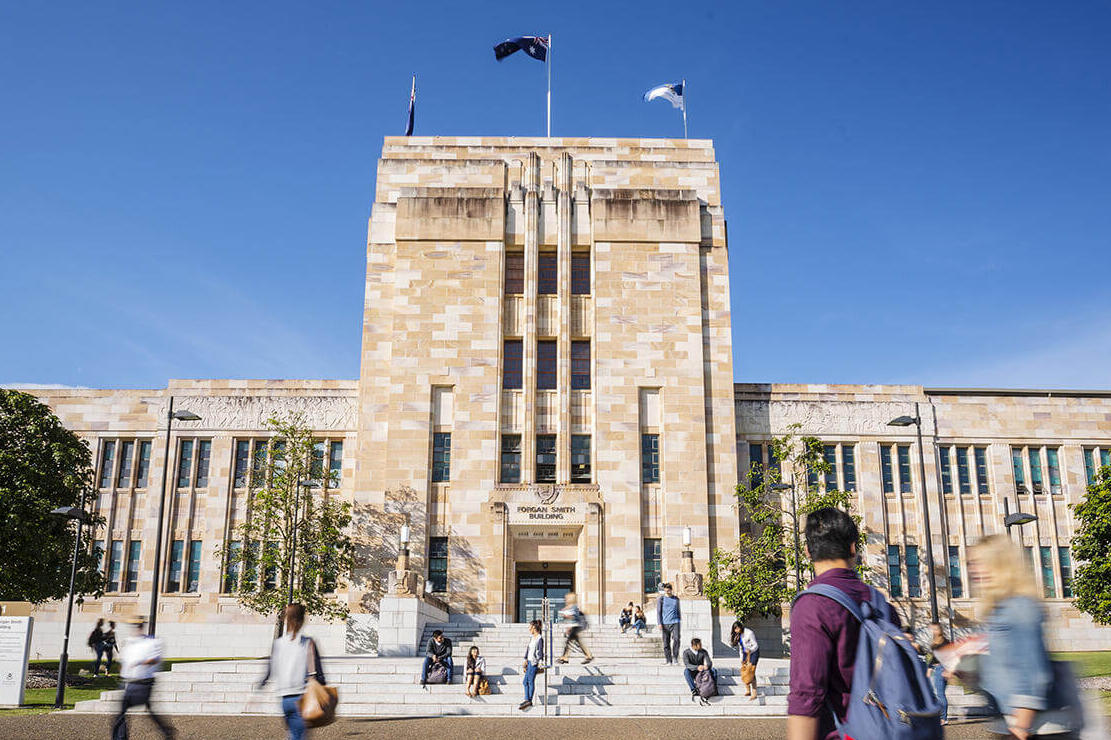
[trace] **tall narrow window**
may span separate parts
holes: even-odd
[[[448,563],[449,550],[447,537],[431,537],[429,541],[428,580],[434,592],[444,592],[448,590],[447,585]]]
[[[643,542],[643,588],[645,594],[657,593],[662,579],[661,556],[661,540],[657,538],[645,538]]]
[[[342,481],[343,441],[331,441],[329,449],[329,472],[328,487],[340,487]]]
[[[855,462],[854,445],[845,443],[842,448],[844,487],[845,492],[856,492]]]
[[[310,466],[309,477],[312,482],[313,487],[320,487],[323,483],[325,452],[325,442],[321,440],[313,441],[312,451],[310,459]]]
[[[538,294],[545,295],[555,295],[558,291],[558,268],[557,255],[554,253],[540,253],[538,260]]]
[[[189,487],[192,467],[193,440],[183,440],[180,442],[179,453],[177,483],[177,487]]]
[[[590,262],[590,256],[589,252],[574,252],[571,258],[571,290],[573,295],[589,295],[591,291]]]
[[[120,462],[117,483],[117,488],[128,488],[130,485],[134,446],[135,442],[130,441],[121,442],[120,453]]]
[[[141,551],[141,541],[133,540],[129,544],[129,549],[126,573],[126,582],[124,586],[124,591],[130,593],[134,592],[137,590]]]
[[[823,452],[824,460],[829,466],[829,471],[824,474],[824,482],[826,491],[833,491],[838,489],[836,445],[824,445]]]
[[[986,458],[986,448],[977,446],[974,450],[974,455],[976,468],[977,486],[977,490],[980,495],[989,495],[990,493],[988,468]]]
[[[659,450],[659,434],[641,434],[642,484],[654,484],[660,482]]]
[[[260,564],[260,543],[257,541],[252,541],[247,544],[246,555],[244,559],[242,576],[243,586],[243,590],[250,591],[255,591],[258,579],[258,571]]]
[[[1060,573],[1062,588],[1062,596],[1065,598],[1073,598],[1072,584],[1071,560],[1069,547],[1058,547],[1058,552],[1060,567]]]
[[[536,436],[536,483],[556,483],[556,435],[545,435]]]
[[[433,434],[432,482],[446,482],[450,481],[451,434],[438,432]]]
[[[591,389],[591,345],[590,340],[584,341],[571,341],[571,389]]]
[[[1039,448],[1032,447],[1028,449],[1028,457],[1030,465],[1031,481],[1031,485],[1035,493],[1039,493],[1043,492],[1043,482],[1040,452]]]
[[[202,542],[194,540],[189,543],[189,554],[188,567],[185,591],[191,593],[198,592],[201,564]]]
[[[959,546],[949,545],[948,550],[949,580],[951,594],[953,598],[961,598],[963,595],[963,586],[961,574],[959,551]]]
[[[591,453],[591,435],[571,435],[571,483],[592,483]]]
[[[242,550],[242,541],[230,541],[225,556],[226,557],[225,572],[223,582],[223,593],[232,593],[236,591],[238,584],[240,572],[240,557]]]
[[[120,592],[120,579],[123,561],[123,540],[112,540],[109,555],[107,592]]]
[[[210,460],[211,458],[211,440],[200,440],[197,446],[197,469],[195,486],[199,488],[203,488],[208,486]]]
[[[504,291],[506,295],[520,294],[524,294],[524,255],[520,253],[507,253],[505,259],[505,276]]]
[[[537,389],[546,389],[553,390],[557,388],[557,342],[549,340],[537,341]]]
[[[806,471],[806,480],[808,489],[813,490],[817,488],[818,484],[818,478],[816,470],[811,466],[807,464]]]
[[[171,592],[177,592],[181,590],[181,581],[183,564],[184,548],[184,540],[175,540],[171,543],[168,574],[166,587],[166,591]]]
[[[236,442],[235,452],[233,484],[235,488],[241,488],[246,487],[248,481],[248,477],[250,454],[250,442],[247,440],[240,440]]]
[[[968,452],[967,448],[963,447],[957,447],[956,452],[959,486],[959,490],[962,495],[969,495],[971,492],[971,485]]]
[[[764,465],[763,460],[763,445],[750,442],[749,447],[750,470],[749,475],[749,486],[754,489],[762,485]]]
[[[1086,481],[1088,485],[1091,485],[1095,479],[1094,449],[1090,448],[1085,448],[1083,452],[1086,477]]]
[[[1100,463],[1101,467],[1111,466],[1111,449],[1104,447],[1100,449]]]
[[[949,494],[953,493],[950,454],[950,448],[946,446],[942,446],[938,448],[940,473],[941,477],[943,494]]]
[[[891,451],[891,447],[887,445],[880,445],[882,487],[885,494],[894,494],[894,487]]]
[[[115,445],[115,441],[108,441],[103,444],[101,458],[101,467],[99,479],[99,488],[108,488],[112,480],[114,463]]]
[[[889,581],[889,595],[893,598],[902,598],[902,592],[901,561],[900,549],[897,545],[889,545],[887,549],[888,583]]]
[[[264,548],[266,555],[266,563],[263,568],[263,582],[265,590],[272,590],[277,587],[278,579],[278,571],[277,560],[279,552],[279,546],[277,542],[266,542]]]
[[[905,549],[906,553],[907,587],[908,597],[915,598],[921,596],[921,584],[918,553],[918,547],[915,545],[907,545]]]
[[[1058,448],[1047,448],[1047,456],[1048,472],[1050,491],[1051,495],[1060,495],[1062,491]]]
[[[1025,486],[1025,474],[1021,448],[1011,447],[1013,475],[1016,487]]]
[[[905,494],[912,492],[911,472],[910,461],[909,445],[898,445],[897,448],[900,484],[900,491]]]
[[[147,488],[149,472],[151,452],[152,446],[150,441],[143,441],[139,443],[138,466],[136,481],[136,488]]]
[[[1053,548],[1044,546],[1039,548],[1040,564],[1044,598],[1056,598],[1056,589],[1054,579]]]
[[[519,339],[504,340],[503,359],[503,389],[522,389],[522,381],[523,342]]]
[[[521,435],[511,434],[503,434],[501,442],[500,483],[515,484],[521,482]]]

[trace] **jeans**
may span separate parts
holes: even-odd
[[[641,619],[636,619],[633,625],[639,637],[639,635],[641,630],[645,629],[646,625],[645,620]]]
[[[537,665],[530,662],[526,666],[523,680],[523,684],[525,693],[525,701],[531,702],[533,698],[535,689],[535,680],[537,672]]]
[[[680,654],[680,622],[661,625],[661,632],[663,640],[664,655],[665,659],[668,663],[679,660]]]
[[[281,705],[288,733],[289,740],[302,740],[305,736],[305,725],[300,713],[299,707],[300,695],[288,695],[282,697]]]
[[[752,665],[754,668],[757,666],[759,658],[759,648],[750,652],[744,652],[742,656],[743,659],[747,659]]]
[[[696,693],[697,689],[694,680],[694,676],[699,672],[695,669],[684,668],[684,676],[692,693]],[[713,676],[716,684],[717,678],[716,670],[711,668],[710,671]]]
[[[164,738],[174,738],[173,728],[164,720],[155,713],[150,703],[150,694],[153,687],[153,680],[129,682],[126,685],[120,711],[112,727],[112,740],[127,740],[129,736],[127,712],[133,706],[145,706],[151,719],[158,727]]]
[[[94,665],[93,676],[98,676],[100,664],[104,656],[107,651],[104,643],[98,643],[93,646],[93,648],[96,654]],[[107,673],[109,666],[106,662],[105,668]]]
[[[946,680],[944,676],[944,670],[941,665],[935,665],[931,670],[930,679],[931,685],[940,704],[941,710],[940,718],[944,721],[947,720],[948,704],[946,694]]]
[[[453,680],[453,662],[451,656],[447,656],[439,660],[446,666],[448,671],[448,678],[447,683],[450,684]],[[421,673],[421,681],[425,682],[427,678],[427,674],[434,661],[431,656],[426,656]]]

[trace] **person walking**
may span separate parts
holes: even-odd
[[[524,655],[523,672],[524,700],[519,706],[520,711],[526,711],[534,705],[532,701],[535,691],[535,679],[538,672],[542,668],[545,648],[542,632],[542,624],[540,620],[534,620],[529,623],[530,640]]]
[[[646,616],[641,605],[636,605],[633,616],[633,626],[635,630],[635,633],[638,638],[642,637],[641,633],[646,627]]]
[[[660,626],[666,666],[679,661],[681,614],[679,598],[674,595],[671,583],[666,583],[662,586],[664,593],[657,599],[657,622]]]
[[[465,692],[468,696],[473,698],[478,695],[480,683],[483,679],[486,671],[486,659],[480,655],[479,647],[472,645],[469,649],[465,665]]]
[[[105,653],[105,675],[109,675],[111,671],[111,666],[118,649],[116,637],[116,625],[115,621],[109,620],[108,625],[108,630],[104,633],[103,642]]]
[[[736,621],[732,624],[730,642],[733,647],[738,648],[739,654],[742,661],[741,674],[743,681],[745,688],[745,696],[749,696],[751,700],[756,700],[757,696],[755,674],[755,670],[759,660],[759,646],[753,631],[745,626],[740,621]]]
[[[936,651],[949,645],[949,641],[945,636],[941,624],[933,621],[930,625],[931,632],[930,653],[928,665],[928,670],[931,686],[941,706],[941,724],[945,726],[948,722],[947,714],[948,706],[946,694],[947,681],[943,667],[935,656]]]
[[[308,677],[313,676],[321,685],[326,684],[319,653],[314,639],[302,634],[306,611],[302,604],[294,603],[286,606],[283,613],[284,623],[283,634],[273,641],[266,672],[256,687],[260,690],[273,678],[275,686],[274,690],[281,698],[281,705],[289,740],[300,740],[306,736],[306,727],[300,712],[300,700],[306,689]]]
[[[129,736],[127,712],[133,707],[141,706],[145,708],[165,739],[176,737],[172,726],[155,712],[150,699],[156,675],[162,662],[163,651],[161,639],[146,634],[144,629],[145,621],[142,617],[137,616],[127,620],[135,629],[134,636],[126,642],[120,654],[120,674],[125,683],[121,707],[112,727],[112,740],[127,740]]]
[[[423,688],[426,684],[429,670],[433,665],[442,663],[446,667],[447,673],[446,684],[451,684],[453,679],[452,641],[443,634],[442,630],[435,629],[426,647],[426,654],[421,673],[420,684]]]
[[[559,611],[559,616],[567,625],[565,629],[565,643],[562,655],[557,662],[567,664],[571,646],[574,643],[584,655],[583,665],[588,664],[594,659],[588,647],[581,640],[581,632],[586,626],[586,620],[585,616],[577,604],[577,595],[573,592],[568,592],[565,596],[565,607]]]
[[[95,659],[92,674],[95,678],[99,673],[99,667],[105,651],[104,638],[105,640],[105,633],[103,629],[105,619],[99,618],[87,639],[87,645],[95,652]],[[105,672],[107,673],[107,666]]]

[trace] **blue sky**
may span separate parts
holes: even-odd
[[[690,136],[715,139],[729,227],[736,379],[741,381],[901,383],[1019,387],[1111,387],[1111,6],[1098,2],[766,2],[727,3],[284,3],[7,3],[0,11],[0,276],[0,381],[159,388],[171,377],[358,377],[367,220],[382,137],[403,131],[411,73],[418,74],[417,134],[542,135],[544,66],[519,54],[498,65],[490,47],[509,35],[553,33],[554,135],[677,137],[681,120],[666,103],[642,104],[640,93],[659,82],[688,79]]]

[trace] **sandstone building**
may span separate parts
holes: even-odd
[[[756,460],[767,465],[768,440],[792,429],[821,437],[834,472],[818,484],[854,492],[869,538],[867,556],[882,585],[920,625],[927,593],[923,516],[932,522],[939,600],[958,625],[976,614],[966,570],[967,547],[983,534],[1001,531],[1004,505],[1039,517],[1019,532],[1055,619],[1054,638],[1074,649],[1111,646],[1111,631],[1097,629],[1070,605],[1072,511],[1094,469],[1111,461],[1111,392],[926,389],[919,386],[734,385],[726,227],[712,143],[700,140],[551,139],[414,137],[385,139],[369,228],[360,379],[175,381],[155,390],[32,390],[90,443],[98,462],[98,509],[109,523],[96,537],[104,552],[110,593],[80,606],[76,624],[148,608],[168,398],[202,418],[173,428],[159,630],[177,655],[262,653],[272,624],[244,612],[226,591],[229,573],[217,553],[249,510],[253,458],[266,441],[265,420],[276,413],[300,412],[318,434],[321,464],[335,472],[340,494],[354,503],[361,556],[355,572],[336,592],[354,610],[350,623],[315,627],[329,651],[372,651],[397,627],[383,616],[402,522],[411,529],[411,565],[449,618],[494,622],[532,619],[542,598],[576,590],[587,613],[613,623],[625,602],[649,602],[660,579],[681,581],[697,602],[697,581],[686,576],[685,550],[700,573],[714,548],[731,546],[744,525],[734,506],[733,488]],[[62,610],[54,603],[39,610],[34,649],[43,657],[56,654]],[[921,408],[929,511],[921,511],[916,429],[888,426],[893,417],[914,413]],[[765,640],[776,641],[777,625],[768,623]]]

